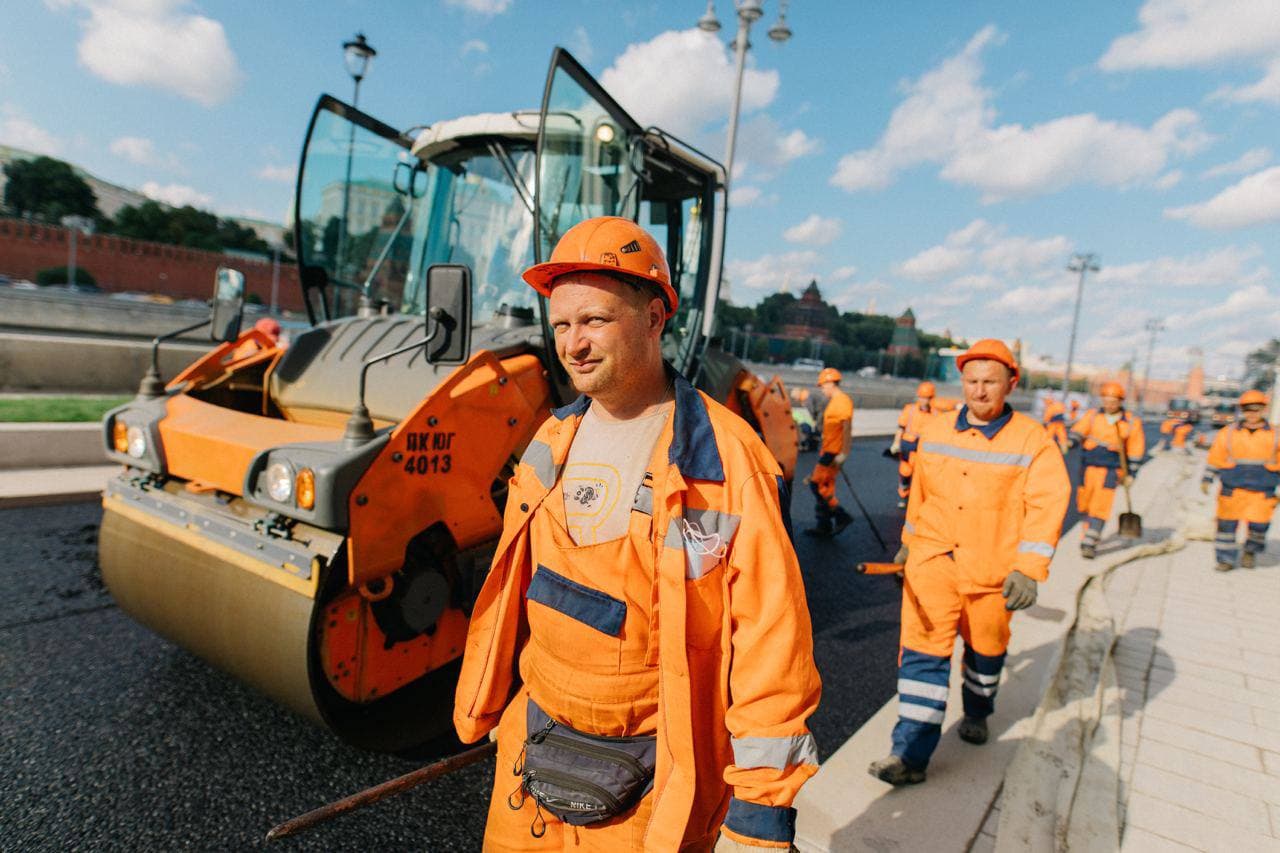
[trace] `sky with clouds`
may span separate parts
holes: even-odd
[[[1091,0],[1056,6],[1021,2],[856,4],[841,0],[792,0],[786,14],[795,37],[779,46],[764,34],[778,14],[778,0],[766,0],[745,75],[726,260],[733,301],[747,304],[781,288],[797,292],[814,277],[830,300],[846,310],[915,311],[925,328],[965,336],[1021,337],[1033,353],[1064,358],[1076,281],[1064,267],[1075,252],[1095,252],[1102,268],[1087,280],[1077,359],[1112,368],[1145,349],[1144,326],[1153,317],[1165,323],[1156,347],[1155,375],[1180,376],[1197,346],[1213,372],[1237,373],[1244,353],[1280,332],[1277,227],[1280,223],[1280,19],[1275,0]],[[704,0],[556,0],[553,16],[544,0],[408,0],[242,3],[231,0],[0,0],[0,143],[60,156],[163,201],[283,221],[306,123],[320,92],[350,99],[340,44],[362,30],[379,53],[361,91],[361,108],[402,128],[469,113],[536,106],[552,46],[565,45],[643,123],[660,125],[715,155],[722,155],[733,84],[732,2],[714,3],[725,28],[715,37],[695,29]]]

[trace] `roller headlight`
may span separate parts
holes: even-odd
[[[294,491],[294,472],[292,466],[286,462],[273,462],[265,471],[267,495],[274,501],[281,504],[288,504],[292,502]]]
[[[129,426],[126,431],[127,449],[126,451],[129,456],[136,459],[142,459],[146,455],[148,447],[148,442],[146,430],[142,427],[138,426]]]
[[[128,426],[119,420],[115,420],[112,425],[112,446],[117,453],[128,454],[129,444]]]

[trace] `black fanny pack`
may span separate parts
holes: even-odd
[[[513,772],[522,777],[521,791],[532,797],[538,804],[568,824],[581,826],[603,821],[623,813],[641,799],[652,787],[656,761],[656,736],[608,737],[586,734],[553,720],[530,699],[527,712],[527,736],[522,755]],[[540,838],[546,825],[535,817],[532,833]],[[516,810],[524,804],[522,795],[519,802],[508,802]]]

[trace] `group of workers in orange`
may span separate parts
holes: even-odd
[[[661,247],[645,229],[624,218],[602,217],[580,223],[561,236],[548,261],[525,270],[525,281],[546,299],[558,357],[580,397],[551,413],[525,450],[510,482],[501,537],[471,618],[455,697],[454,723],[461,740],[496,739],[497,761],[485,832],[485,850],[794,850],[794,799],[818,767],[818,749],[807,724],[822,694],[803,579],[789,531],[789,491],[780,466],[749,424],[695,388],[662,359],[662,335],[680,300]],[[899,712],[889,756],[870,765],[871,774],[894,785],[920,782],[942,732],[955,637],[964,640],[961,739],[985,743],[1016,611],[1034,605],[1056,549],[1070,492],[1060,440],[1005,402],[1020,378],[1018,364],[1003,342],[980,340],[959,357],[964,406],[939,412],[932,386],[923,384],[896,437],[908,506],[899,561],[904,578],[898,688]],[[1210,454],[1231,518],[1250,522],[1249,556],[1258,550],[1280,478],[1275,435],[1251,415]],[[835,480],[851,449],[853,404],[833,369],[817,377],[825,398],[820,456],[809,481],[817,500],[817,535],[833,535],[850,522],[835,497]],[[1089,458],[1080,504],[1105,519],[1116,474],[1113,442],[1141,441],[1140,425],[1105,388],[1103,408],[1074,423]]]

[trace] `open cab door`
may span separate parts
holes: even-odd
[[[566,50],[557,47],[553,54],[542,101],[537,151],[535,195],[538,261],[546,259],[561,236],[576,223],[598,216],[621,216],[640,223],[663,246],[679,298],[678,310],[664,332],[664,354],[676,369],[692,379],[697,374],[719,289],[723,236],[723,167],[658,128],[645,128],[632,118]],[[554,373],[562,400],[574,395],[557,364]],[[545,327],[549,351],[554,352],[550,329]]]

